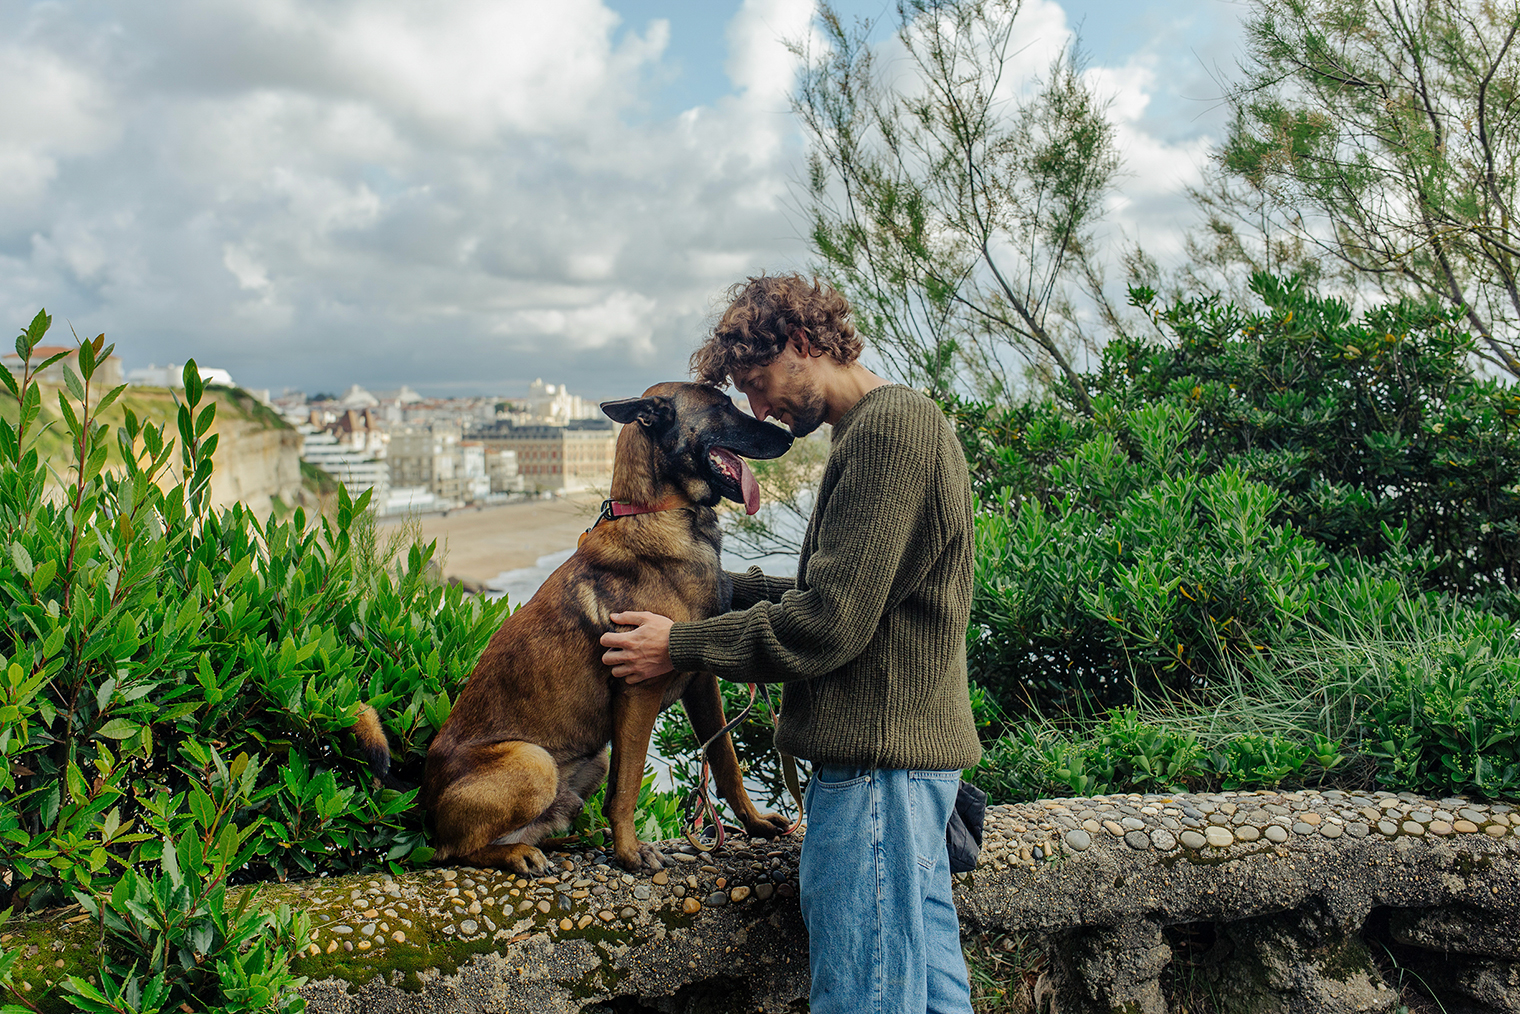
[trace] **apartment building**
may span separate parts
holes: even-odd
[[[323,469],[345,487],[351,497],[356,499],[365,489],[372,490],[371,503],[379,510],[383,510],[390,497],[390,472],[386,461],[366,453],[341,439],[339,434],[328,431],[306,433],[301,453],[302,460]]]
[[[516,451],[510,448],[498,447],[494,448],[482,445],[484,449],[487,476],[490,484],[490,492],[494,494],[518,493],[526,491],[525,482],[519,468]]]
[[[610,485],[618,427],[607,419],[573,419],[562,425],[520,425],[504,420],[472,430],[469,438],[492,450],[513,452],[525,489],[535,492],[572,492],[607,489]]]
[[[424,488],[446,505],[482,501],[492,492],[514,492],[511,470],[515,465],[515,458],[503,461],[498,453],[493,466],[491,448],[478,439],[465,440],[456,423],[400,424],[390,430],[388,457],[391,485],[396,488]]]
[[[423,487],[434,491],[435,478],[451,480],[454,474],[454,459],[461,436],[458,427],[450,424],[409,424],[391,427],[387,460],[390,468],[391,485],[395,487]]]

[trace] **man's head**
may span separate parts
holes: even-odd
[[[700,381],[719,387],[730,382],[748,398],[756,418],[774,417],[787,424],[794,436],[802,437],[819,427],[828,413],[821,386],[828,371],[850,368],[863,348],[850,320],[850,306],[841,294],[814,279],[792,274],[754,277],[730,289],[730,303],[714,327],[711,335],[691,356],[691,370]]]

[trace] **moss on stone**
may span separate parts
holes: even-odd
[[[1183,848],[1174,854],[1170,854],[1158,860],[1158,865],[1171,871],[1181,861],[1197,867],[1214,867],[1241,860],[1258,855],[1277,855],[1277,847],[1269,846],[1242,851],[1210,848],[1207,853],[1202,850],[1196,851]]]
[[[1358,937],[1348,934],[1317,949],[1318,964],[1321,974],[1342,983],[1348,982],[1360,975],[1376,980],[1378,976],[1369,951],[1364,942]]]
[[[1455,870],[1464,877],[1476,873],[1488,872],[1493,867],[1493,856],[1487,853],[1473,854],[1464,852],[1456,854],[1455,863]]]
[[[98,974],[99,928],[93,920],[86,918],[62,923],[39,919],[17,919],[6,923],[0,937],[0,947],[19,954],[11,970],[11,991],[19,1003],[34,1007],[45,1014],[75,1010],[66,1000],[62,983],[71,974],[91,981]]]

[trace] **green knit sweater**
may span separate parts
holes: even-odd
[[[981,752],[969,704],[965,644],[973,584],[972,495],[964,456],[948,423],[932,400],[909,388],[892,385],[872,389],[839,420],[803,544],[796,581],[764,575],[757,567],[733,577],[733,611],[707,620],[674,624],[670,632],[670,655],[677,671],[710,671],[732,682],[785,682],[777,747],[816,763],[869,767],[951,770],[975,766]]]

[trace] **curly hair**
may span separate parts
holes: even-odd
[[[727,290],[731,302],[713,327],[710,336],[691,355],[690,370],[698,380],[721,388],[736,373],[774,361],[797,329],[804,330],[813,355],[828,354],[841,365],[848,366],[858,358],[864,345],[852,326],[850,305],[841,293],[817,279],[795,274],[753,276]]]

